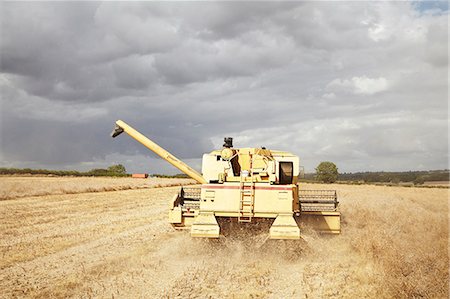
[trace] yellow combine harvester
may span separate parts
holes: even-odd
[[[226,218],[239,223],[252,223],[259,219],[274,219],[269,231],[269,238],[274,239],[300,239],[300,232],[299,223],[307,222],[316,229],[322,232],[336,234],[340,233],[340,214],[335,190],[299,190],[298,181],[299,157],[288,152],[271,150],[264,148],[233,148],[232,138],[225,138],[223,148],[203,155],[202,175],[119,119],[111,136],[115,137],[124,132],[135,139],[202,185],[198,187],[182,187],[179,193],[173,199],[169,213],[169,222],[176,228],[190,228],[191,237],[219,238],[220,228],[216,218]]]

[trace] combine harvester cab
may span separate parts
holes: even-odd
[[[306,223],[321,232],[336,234],[340,233],[340,214],[335,190],[299,190],[298,183],[299,157],[288,152],[271,150],[264,148],[233,148],[232,138],[225,138],[223,148],[203,155],[202,168],[202,175],[119,119],[111,136],[115,137],[125,132],[177,168],[201,184],[201,187],[183,187],[170,203],[169,221],[176,229],[190,229],[191,237],[219,238],[220,234],[220,227],[217,221],[218,217],[225,218],[238,223],[254,223],[261,219],[274,219],[269,231],[269,239],[300,239],[301,235],[298,223]]]

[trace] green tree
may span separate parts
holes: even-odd
[[[334,163],[327,161],[323,162],[322,162],[317,166],[316,171],[316,179],[319,181],[326,183],[333,183],[337,181],[338,175],[338,169],[337,167]]]
[[[116,164],[118,165],[113,165],[107,168],[108,172],[116,174],[126,174],[126,170],[124,166],[121,164]]]

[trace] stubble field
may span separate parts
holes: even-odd
[[[337,189],[342,211],[342,234],[338,236],[321,236],[305,227],[302,241],[269,241],[257,248],[252,241],[258,239],[250,229],[235,233],[240,237],[216,241],[191,239],[187,233],[174,231],[167,222],[168,203],[180,187],[151,188],[165,185],[193,183],[189,181],[156,180],[150,185],[141,187],[151,181],[124,179],[68,178],[0,177],[0,184],[4,200],[0,200],[0,297],[5,298],[81,298],[338,298],[448,298],[448,189],[410,188],[401,187],[303,184],[302,189]]]

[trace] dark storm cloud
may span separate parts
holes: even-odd
[[[436,5],[431,12],[406,2],[388,3],[283,2],[279,3],[195,2],[168,3],[150,2],[64,2],[34,3],[2,2],[1,61],[2,128],[1,137],[2,164],[6,166],[23,166],[85,169],[123,162],[130,171],[144,171],[148,160],[152,172],[178,172],[158,160],[143,147],[128,137],[109,138],[115,119],[123,119],[178,156],[199,167],[201,154],[221,145],[223,136],[234,135],[237,146],[266,146],[293,151],[300,155],[309,171],[320,161],[329,159],[337,162],[342,170],[447,168],[447,126],[448,12]]]

